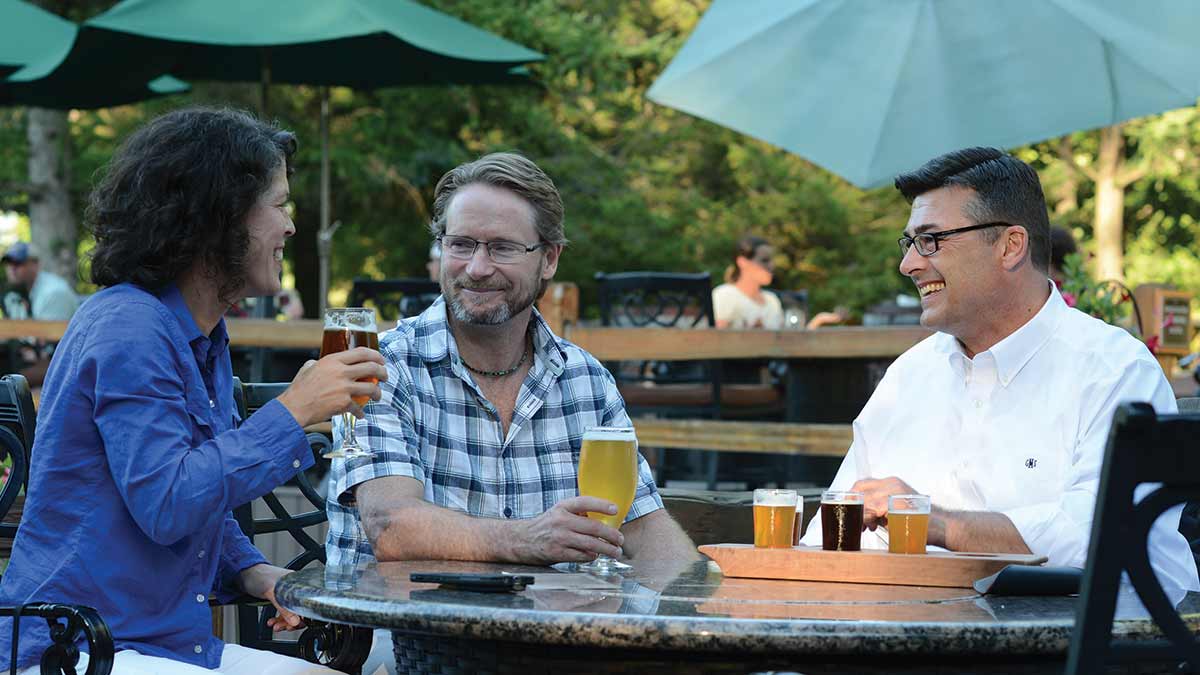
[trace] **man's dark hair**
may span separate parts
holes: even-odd
[[[964,215],[978,223],[1001,222],[1024,227],[1029,235],[1031,260],[1036,269],[1047,273],[1050,260],[1050,227],[1043,192],[1036,172],[1029,165],[996,148],[974,147],[948,153],[929,161],[917,170],[896,176],[895,185],[910,203],[918,196],[934,189],[953,186],[968,188],[974,192],[974,198],[967,203]],[[1003,234],[1001,228],[989,228],[980,231],[989,243],[993,243]]]
[[[749,259],[753,259],[758,248],[765,245],[770,245],[770,243],[766,238],[751,234],[744,234],[736,243],[733,255],[733,264],[727,268],[725,275],[726,281],[730,283],[737,281],[740,277],[740,270],[737,265],[737,258],[742,257]]]
[[[269,188],[274,172],[281,167],[291,174],[290,160],[297,147],[296,136],[245,112],[230,109],[190,108],[163,114],[129,136],[113,156],[104,175],[91,194],[85,220],[97,243],[91,254],[91,280],[102,287],[129,282],[155,291],[177,280],[199,260],[207,273],[219,280],[219,297],[229,302],[245,282],[245,259],[250,243],[246,217],[260,196]]]

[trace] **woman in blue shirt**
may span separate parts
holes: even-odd
[[[39,601],[76,603],[95,607],[111,629],[117,653],[112,673],[332,673],[301,660],[223,643],[212,635],[209,598],[246,593],[274,602],[273,585],[287,570],[271,566],[242,534],[230,511],[271,490],[314,461],[302,427],[348,410],[359,413],[351,396],[379,397],[379,386],[357,380],[387,375],[379,353],[361,348],[306,364],[286,392],[248,418],[239,421],[232,396],[232,371],[223,313],[239,299],[278,293],[285,241],[296,232],[288,213],[288,173],[297,142],[292,134],[233,110],[189,109],[165,114],[131,135],[114,156],[88,207],[88,222],[96,241],[91,268],[92,281],[104,287],[75,313],[52,362],[43,388],[23,521],[0,586],[0,605]],[[49,642],[44,622],[22,621],[18,667],[34,665]],[[9,659],[11,619],[0,620],[0,659]],[[299,617],[281,608],[272,626],[280,631],[300,625]]]

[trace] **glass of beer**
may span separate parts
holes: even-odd
[[[887,526],[889,537],[889,549],[890,553],[913,554],[925,554],[931,508],[930,496],[911,494],[909,495],[891,495],[888,500]]]
[[[320,357],[352,349],[360,346],[378,350],[378,335],[374,308],[328,308],[324,316],[324,332]],[[360,444],[355,435],[355,418],[352,413],[346,412],[341,414],[343,423],[340,446],[322,456],[327,458],[342,457],[365,457],[374,455]],[[365,406],[370,399],[364,396],[352,398],[358,406]],[[359,380],[365,382],[377,382],[377,377]]]
[[[594,426],[586,428],[583,438],[578,473],[579,495],[601,498],[613,502],[617,507],[617,514],[589,512],[588,517],[602,522],[615,529],[619,529],[632,505],[637,485],[638,456],[636,435],[633,427],[611,427]],[[604,574],[630,569],[631,566],[602,554],[593,561],[579,566],[582,571]]]
[[[792,548],[797,504],[797,491],[788,489],[755,489],[753,495],[754,545],[759,548]]]
[[[823,492],[821,504],[822,537],[823,549],[831,551],[859,551],[861,547],[861,539],[864,515],[864,496],[861,492],[838,491],[829,491]]]

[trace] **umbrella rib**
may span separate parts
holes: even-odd
[[[744,36],[724,49],[715,51],[706,58],[697,62],[689,68],[687,72],[692,72],[710,64],[748,43],[758,38],[761,34],[778,28],[780,23],[796,15],[815,8],[818,4],[815,0],[807,3],[806,5],[794,8],[776,20],[764,25],[759,30]],[[703,27],[704,18],[702,17],[701,22],[693,31],[692,35],[698,33]],[[675,76],[680,77],[684,73],[680,73]],[[685,43],[684,48],[688,47]]]
[[[1109,123],[1114,124],[1124,120],[1119,120],[1117,109],[1118,93],[1113,64],[1113,50],[1121,51],[1118,45],[1110,40],[1084,17],[1066,6],[1063,0],[1050,0],[1050,4],[1056,7],[1062,12],[1076,21],[1095,36],[1100,43],[1103,50],[1107,80],[1109,84],[1110,98],[1110,110]],[[1154,70],[1143,65],[1135,55],[1130,55],[1128,60],[1139,69],[1145,76],[1162,84],[1179,94],[1183,98],[1192,100],[1196,98],[1195,93],[1183,90],[1167,79],[1158,75]]]
[[[897,60],[897,76],[893,78],[886,105],[881,107],[879,122],[874,134],[874,141],[865,160],[864,168],[861,173],[864,183],[868,182],[868,178],[871,174],[871,168],[878,153],[882,142],[889,111],[894,103],[900,84],[898,73],[902,72],[910,57],[917,38],[916,25],[926,4],[921,2],[909,25],[909,37],[903,53],[903,57]]]

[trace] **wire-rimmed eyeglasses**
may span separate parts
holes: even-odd
[[[956,234],[993,227],[1009,227],[1011,223],[999,222],[991,222],[936,232],[924,232],[911,237],[906,235],[900,237],[897,241],[903,257],[915,243],[918,253],[922,256],[931,256],[939,250],[939,242],[943,238]]]
[[[524,259],[527,254],[545,246],[547,242],[542,242],[532,245],[527,245],[517,242],[504,240],[480,241],[469,237],[450,235],[442,235],[436,238],[440,243],[444,254],[459,260],[470,260],[474,255],[475,251],[480,244],[484,245],[491,260],[498,264],[514,264]]]

